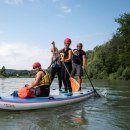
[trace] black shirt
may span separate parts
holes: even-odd
[[[79,64],[83,64],[83,55],[85,55],[86,57],[86,55],[85,51],[76,49],[72,50],[75,51],[79,52],[78,53],[77,55],[77,53],[75,54],[74,52],[73,57],[72,59],[74,63]]]

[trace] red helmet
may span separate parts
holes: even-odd
[[[83,45],[82,43],[78,43],[77,46],[77,47],[81,47],[82,49]]]
[[[42,66],[41,65],[39,62],[35,62],[33,65],[33,69],[37,68],[38,66],[38,68]]]
[[[70,38],[66,38],[64,41],[65,44],[69,44],[70,46],[71,42],[71,39]]]

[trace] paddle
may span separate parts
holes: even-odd
[[[78,91],[80,87],[78,82],[72,77],[71,76],[71,75],[68,70],[64,62],[62,61],[61,61],[65,68],[70,77],[69,79],[71,83],[72,90],[73,92],[77,92]],[[57,49],[56,47],[55,46],[55,42],[53,41],[52,43],[53,47]],[[57,51],[58,51],[59,50],[57,50]],[[60,55],[60,54],[59,53],[59,55]]]
[[[47,69],[48,70],[49,70],[51,66],[57,59],[56,59],[52,62],[51,63]]]
[[[85,73],[87,78],[88,78],[91,85],[93,89],[94,93],[96,97],[100,97],[100,96],[97,92],[92,83],[91,79],[90,79],[88,74],[85,68],[83,69]],[[81,59],[80,59],[79,55],[77,55],[81,63],[82,63]]]
[[[64,66],[66,70],[70,77],[69,79],[71,83],[72,91],[75,92],[79,91],[79,89],[80,87],[78,82],[72,77],[71,76],[71,75],[68,70],[64,62],[61,63],[64,65]]]
[[[91,85],[93,89],[94,93],[96,97],[100,97],[100,96],[97,92],[92,83],[92,81],[91,81],[89,76],[85,68],[84,67],[84,71],[87,77],[88,78]]]

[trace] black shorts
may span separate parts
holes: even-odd
[[[37,97],[48,97],[50,92],[50,86],[48,85],[43,85],[45,86],[40,86],[36,88],[35,93]]]
[[[82,66],[83,65],[79,64],[72,63],[72,68],[71,75],[73,76],[77,75],[78,76],[83,76],[83,71]]]

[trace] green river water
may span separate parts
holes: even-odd
[[[26,111],[6,111],[0,110],[0,130],[77,130],[130,130],[130,81],[119,81],[115,80],[111,81],[105,80],[107,81],[100,80],[96,80],[98,81],[93,81],[93,83],[99,94],[102,95],[101,98],[91,98],[85,101],[79,103],[55,108],[45,109]],[[11,78],[7,79],[0,79],[0,94],[1,96],[5,96],[9,95],[12,91],[17,90],[18,87],[23,86],[27,83],[29,83],[34,79],[18,78]],[[88,83],[83,83],[82,87],[90,87],[89,81],[86,82]],[[57,88],[57,80],[55,80],[52,85],[53,88]]]

